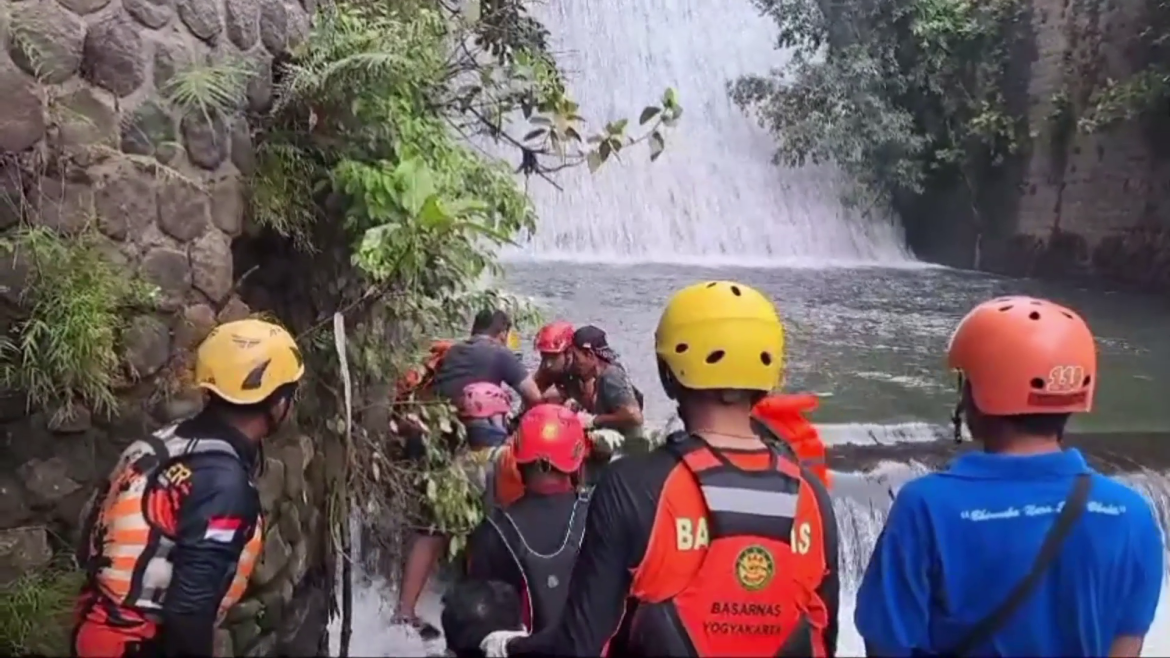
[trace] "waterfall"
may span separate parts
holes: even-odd
[[[655,101],[667,85],[677,88],[684,113],[676,129],[668,134],[665,154],[651,164],[644,144],[623,153],[621,162],[611,161],[594,175],[583,166],[558,175],[562,191],[537,178],[528,183],[541,218],[536,234],[506,257],[590,261],[687,262],[713,265],[812,266],[909,263],[898,222],[860,217],[841,207],[841,179],[832,167],[785,169],[771,164],[775,140],[729,100],[725,83],[745,73],[764,73],[782,63],[785,56],[774,48],[775,32],[770,21],[758,15],[748,0],[713,2],[702,0],[566,0],[544,4],[536,12],[552,32],[552,47],[585,113],[599,122],[627,116],[635,124],[644,105]]]

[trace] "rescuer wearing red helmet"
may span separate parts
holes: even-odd
[[[541,362],[533,377],[546,402],[564,404],[579,401],[581,390],[579,381],[571,373],[571,348],[575,327],[567,321],[555,321],[542,327],[538,332],[534,341],[534,347],[541,357]]]
[[[501,581],[513,585],[521,594],[526,628],[539,630],[559,618],[567,597],[570,577],[584,533],[588,494],[579,491],[581,468],[590,449],[584,428],[575,413],[561,405],[543,404],[531,409],[523,416],[510,446],[511,460],[517,465],[524,488],[524,496],[507,507],[494,507],[471,535],[467,549],[467,576],[472,579]]]

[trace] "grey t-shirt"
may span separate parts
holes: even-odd
[[[608,365],[604,371],[598,377],[596,384],[596,395],[593,410],[596,415],[616,413],[619,409],[630,405],[639,406],[640,404],[632,382],[623,367],[615,363]],[[631,428],[619,429],[628,441],[641,441],[643,437],[643,430],[642,426]],[[642,452],[641,446],[628,445],[625,452],[630,453]]]
[[[467,341],[453,345],[445,355],[435,375],[434,386],[438,394],[454,402],[461,398],[464,388],[470,384],[484,382],[496,384],[504,384],[516,390],[528,375],[527,371],[516,354],[504,346],[486,337],[476,336]]]

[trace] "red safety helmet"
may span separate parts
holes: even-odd
[[[543,460],[548,462],[554,469],[563,473],[574,473],[580,468],[587,454],[587,440],[584,428],[576,414],[563,406],[555,404],[541,404],[532,408],[523,415],[513,442],[513,455],[517,464],[526,464]]]
[[[570,323],[565,321],[557,321],[546,325],[540,329],[535,338],[535,349],[543,354],[559,354],[565,352],[571,345],[575,327]]]

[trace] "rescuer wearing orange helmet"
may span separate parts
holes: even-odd
[[[958,441],[963,421],[983,450],[964,453],[946,470],[909,481],[897,495],[860,587],[855,620],[869,655],[1138,656],[1157,607],[1163,576],[1162,534],[1148,502],[1136,491],[1091,469],[1077,449],[1062,449],[1062,438],[1070,415],[1091,410],[1099,375],[1094,334],[1075,311],[1045,300],[1026,297],[1004,297],[980,304],[960,321],[948,345],[947,364],[959,374],[959,400],[953,417]]]
[[[577,562],[568,601],[559,622],[535,635],[503,630],[488,634],[480,645],[487,656],[525,655],[788,656],[832,656],[835,652],[839,588],[836,527],[831,500],[819,479],[794,461],[787,450],[757,436],[751,418],[752,407],[781,383],[785,332],[772,301],[750,287],[730,281],[710,281],[689,286],[670,297],[655,334],[660,379],[667,395],[676,401],[685,428],[652,452],[615,461],[593,492],[584,540]]]
[[[263,542],[259,497],[252,478],[262,459],[260,441],[275,432],[291,414],[295,389],[306,368],[292,336],[279,325],[250,318],[217,326],[196,350],[195,383],[209,394],[206,408],[197,415],[129,444],[88,509],[78,558],[88,576],[81,595],[73,641],[73,654],[82,658],[117,658],[135,656],[211,656],[214,627],[243,595]]]
[[[569,590],[569,581],[585,529],[588,495],[579,491],[581,468],[590,449],[584,428],[575,413],[560,405],[542,404],[524,413],[511,445],[511,459],[517,466],[524,489],[523,496],[506,507],[494,507],[469,538],[467,553],[467,576],[472,579],[501,581],[512,585],[521,594],[525,627],[540,630],[559,618]]]
[[[575,326],[565,321],[555,321],[542,327],[538,332],[534,340],[534,347],[541,357],[541,362],[533,377],[547,402],[566,404],[578,402],[581,394],[580,383],[572,374],[570,349]]]

